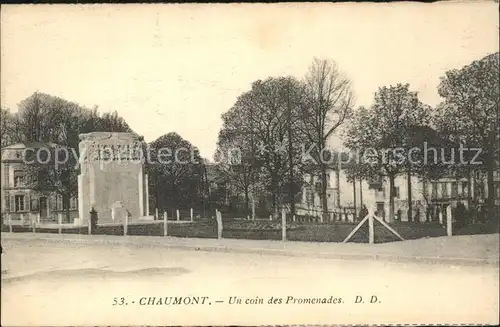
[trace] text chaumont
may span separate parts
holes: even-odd
[[[209,304],[208,297],[206,296],[185,296],[187,297],[179,296],[177,297],[173,296],[168,297],[141,297],[139,301],[139,305],[150,306],[165,305],[169,306],[170,305],[200,305]]]

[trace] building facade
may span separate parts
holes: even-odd
[[[448,205],[456,206],[460,201],[468,209],[469,201],[473,201],[477,205],[481,206],[485,203],[488,196],[488,189],[484,173],[476,171],[470,181],[465,178],[444,178],[430,182],[421,181],[417,176],[411,176],[412,217],[408,217],[408,181],[406,175],[396,176],[394,183],[394,219],[402,221],[416,221],[423,222],[436,219],[440,211],[444,211]],[[383,181],[375,187],[371,184],[364,180],[348,181],[345,171],[341,169],[340,174],[332,169],[327,176],[327,196],[328,210],[330,214],[344,213],[345,209],[359,213],[362,206],[376,208],[376,214],[389,222],[390,187],[388,181]],[[298,204],[297,214],[301,215],[322,216],[322,211],[320,192],[321,183],[319,176],[305,175],[301,200]],[[494,187],[496,205],[500,207],[500,175],[496,171],[495,178],[495,189]]]
[[[24,157],[26,146],[25,144],[20,143],[5,147],[1,151],[1,157],[0,168],[2,181],[1,186],[1,214],[3,220],[10,219],[13,225],[29,225],[35,222],[41,224],[46,223],[57,222],[61,214],[64,222],[66,216],[67,208],[63,205],[62,196],[54,192],[43,192],[37,191],[30,187],[26,177]],[[78,217],[78,197],[72,197],[69,202],[70,224]]]

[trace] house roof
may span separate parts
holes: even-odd
[[[55,143],[49,142],[31,142],[27,143],[18,143],[7,146],[1,149],[1,162],[23,162],[23,156],[25,149],[38,149],[45,148],[52,149],[57,148],[62,146]]]

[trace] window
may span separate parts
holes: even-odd
[[[477,183],[476,186],[476,192],[478,197],[480,198],[484,198],[485,196],[485,185],[483,184]]]
[[[435,182],[432,183],[431,197],[434,199],[438,198],[437,197],[438,189],[438,184]]]
[[[23,195],[16,195],[15,198],[15,212],[25,211],[25,196]]]
[[[395,198],[399,198],[400,196],[400,188],[398,187],[394,187],[394,196]]]
[[[14,187],[20,187],[24,186],[25,179],[25,175],[23,171],[21,170],[15,170],[14,173]]]
[[[57,195],[56,198],[56,210],[63,210],[63,204],[62,197],[59,195]]]
[[[462,194],[468,196],[468,182],[464,182],[466,181],[462,182]]]
[[[458,196],[458,183],[456,182],[452,182],[451,185],[451,197],[453,198],[457,198]]]
[[[33,196],[31,198],[31,211],[38,211],[39,209],[39,200]]]
[[[447,183],[441,183],[441,187],[442,195],[443,198],[447,198],[448,196],[448,192]]]
[[[76,210],[78,206],[78,198],[76,197],[72,197],[70,200],[70,209],[72,210]]]

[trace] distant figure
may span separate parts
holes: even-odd
[[[413,222],[413,218],[410,213],[410,208],[408,208],[407,210],[407,214],[406,212],[407,216],[408,222]]]

